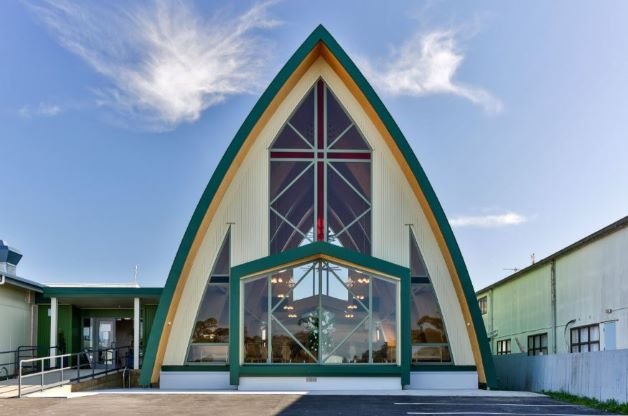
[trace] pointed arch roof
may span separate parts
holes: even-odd
[[[161,361],[170,330],[166,324],[176,308],[177,291],[181,291],[181,278],[189,267],[187,260],[195,250],[196,240],[214,200],[218,196],[231,168],[238,165],[246,153],[246,140],[255,134],[268,116],[276,107],[285,93],[317,58],[322,56],[348,86],[387,141],[398,161],[404,164],[403,169],[424,208],[444,255],[458,295],[460,305],[471,332],[470,336],[480,380],[490,387],[495,387],[495,374],[488,339],[470,278],[462,255],[450,225],[439,201],[425,173],[407,140],[377,94],[347,54],[323,25],[318,25],[282,68],[261,96],[239,129],[217,166],[197,205],[180,244],[165,284],[148,341],[140,378],[140,385],[149,385],[158,378]]]

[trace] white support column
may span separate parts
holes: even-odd
[[[139,367],[139,360],[140,338],[140,298],[135,297],[134,300],[134,314],[133,325],[134,329],[133,348],[133,368],[138,371]]]
[[[57,347],[58,319],[58,303],[56,297],[51,297],[50,314],[50,347],[55,347],[50,349],[49,354],[52,356],[57,354]],[[56,367],[55,359],[50,359],[50,367],[52,368]]]

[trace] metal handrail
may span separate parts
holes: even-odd
[[[118,361],[120,350],[126,349],[128,354],[132,350],[130,346],[100,349],[64,354],[20,360],[19,362],[18,383],[18,397],[22,397],[22,382],[24,377],[32,377],[36,374],[40,375],[40,392],[46,388],[62,386],[67,382],[78,381],[90,377],[94,379],[96,375],[107,374],[112,371],[119,371],[127,367],[125,359],[122,366],[118,366]],[[111,352],[112,367],[108,364],[109,359],[104,359],[104,371],[96,372],[96,366],[90,354],[94,355],[94,351],[99,354],[103,352],[107,353]],[[41,370],[37,373],[23,374],[23,365],[27,363],[32,363],[41,361],[40,366]],[[46,374],[56,373],[60,372],[60,381],[46,386],[44,380]],[[76,377],[64,380],[64,370],[72,370],[76,367]],[[81,376],[80,371],[83,365],[88,364],[92,370],[91,375]],[[45,361],[50,360],[51,365],[48,370],[45,370]],[[73,357],[76,357],[76,366],[72,365]],[[66,359],[71,364],[68,366],[63,366]],[[81,356],[85,356],[85,359],[81,365]],[[57,360],[60,360],[60,366],[57,367]]]
[[[32,358],[35,358],[40,347],[36,346],[26,345],[28,346],[20,346],[15,350],[0,351],[0,356],[8,355],[12,355],[12,361],[0,362],[0,370],[4,371],[4,376],[7,380],[14,377],[18,374],[18,365],[24,352],[32,352]],[[51,346],[53,347],[48,347],[49,351],[53,349],[57,349],[57,346]],[[10,373],[8,368],[12,368],[13,371]]]

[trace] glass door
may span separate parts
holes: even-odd
[[[94,360],[95,364],[105,366],[112,366],[114,363],[114,352],[112,349],[115,345],[115,319],[99,319],[95,321],[94,329],[95,327],[95,349]]]

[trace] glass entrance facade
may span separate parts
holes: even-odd
[[[241,289],[243,297],[241,314],[243,325],[242,349],[244,363],[319,364],[327,365],[342,364],[394,364],[399,361],[398,335],[400,331],[398,318],[399,280],[376,275],[323,260],[318,260],[268,274],[243,279]]]

